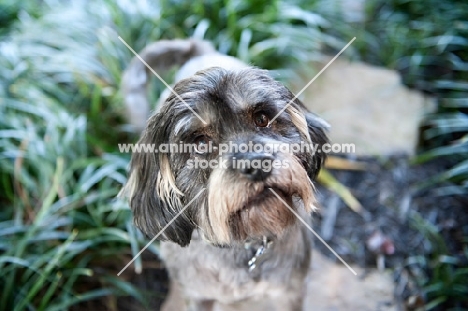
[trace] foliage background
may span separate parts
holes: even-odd
[[[3,207],[0,211],[0,310],[65,310],[89,300],[105,298],[106,309],[117,309],[116,296],[131,296],[145,304],[145,294],[124,277],[119,278],[115,275],[146,242],[142,235],[131,226],[131,215],[126,204],[114,199],[126,177],[125,172],[130,155],[117,153],[117,143],[132,142],[136,138],[124,125],[122,102],[118,91],[121,73],[133,55],[116,37],[121,37],[138,51],[151,41],[192,36],[213,41],[219,50],[261,67],[275,70],[285,82],[292,82],[298,71],[297,66],[340,49],[354,36],[359,38],[346,55],[400,71],[406,84],[430,94],[438,100],[438,112],[428,117],[422,129],[422,153],[414,162],[426,161],[441,156],[453,159],[454,167],[421,186],[438,186],[442,195],[468,195],[468,118],[466,114],[468,106],[468,4],[457,1],[415,0],[367,1],[364,21],[346,23],[341,9],[329,1],[282,1],[244,0],[195,2],[182,0],[138,1],[25,1],[3,0],[0,5],[0,203]],[[459,306],[468,293],[464,280],[468,268],[440,246],[431,256],[437,261],[422,266],[427,276],[421,280],[429,306]],[[437,230],[419,222],[420,230],[439,244]],[[152,88],[155,99],[162,87],[155,82]],[[141,257],[135,263],[135,271],[142,271]],[[157,254],[157,246],[151,246],[150,251]]]

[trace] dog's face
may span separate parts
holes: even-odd
[[[296,209],[304,207],[307,212],[312,211],[314,200],[312,180],[316,177],[324,160],[324,154],[315,152],[310,148],[288,148],[284,146],[312,144],[320,146],[327,142],[323,127],[326,123],[307,111],[297,98],[290,104],[294,96],[288,89],[268,76],[267,71],[251,68],[233,72],[218,68],[210,68],[176,84],[174,90],[180,97],[172,94],[155,114],[150,118],[138,144],[185,146],[195,146],[182,152],[148,153],[133,153],[129,180],[124,190],[129,197],[136,225],[151,238],[172,221],[161,236],[160,240],[169,240],[184,246],[188,244],[194,229],[199,228],[206,240],[218,245],[230,244],[264,236],[277,237],[298,220],[286,205]],[[190,202],[190,206],[176,218],[176,215]],[[287,107],[274,121],[270,122],[284,107]],[[194,110],[206,123],[202,122],[193,112]],[[201,195],[194,199],[202,191]]]

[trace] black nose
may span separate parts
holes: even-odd
[[[271,173],[272,165],[274,158],[271,154],[261,153],[243,153],[239,154],[236,154],[236,164],[235,168],[243,175],[248,178],[252,181],[261,181],[266,179]]]

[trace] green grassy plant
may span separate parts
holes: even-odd
[[[277,69],[284,81],[292,76],[293,70],[283,70],[286,65],[303,62],[317,55],[323,42],[338,43],[320,32],[327,24],[323,18],[286,1],[215,1],[204,2],[162,1],[132,1],[48,2],[9,1],[0,5],[7,8],[0,33],[0,200],[3,207],[0,211],[0,310],[65,310],[91,299],[105,300],[108,309],[115,309],[115,296],[129,295],[144,303],[143,293],[122,278],[114,276],[148,241],[131,225],[131,213],[127,205],[115,198],[126,177],[125,171],[130,156],[116,152],[118,143],[132,142],[135,138],[125,127],[119,88],[121,74],[133,55],[118,39],[119,35],[138,52],[150,41],[193,36],[210,40],[222,51],[264,68]],[[161,85],[154,83],[150,97],[157,98]],[[140,257],[129,269],[143,270]],[[157,254],[157,245],[152,245],[149,250]]]
[[[426,299],[425,310],[433,310],[437,308],[445,310],[465,310],[468,305],[468,285],[466,281],[468,278],[468,247],[465,246],[464,252],[459,255],[451,254],[444,239],[436,226],[423,219],[420,215],[415,213],[412,218],[412,226],[422,233],[430,245],[430,254],[413,256],[408,259],[408,266],[414,271],[417,267],[418,275],[416,280],[421,287]]]

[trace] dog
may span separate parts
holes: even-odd
[[[314,181],[324,162],[326,155],[310,150],[282,151],[281,146],[304,143],[320,146],[328,142],[326,134],[327,123],[311,112],[283,85],[270,77],[269,72],[248,65],[235,58],[217,52],[209,42],[189,39],[161,41],[150,44],[139,54],[146,63],[135,57],[123,74],[122,89],[129,122],[137,130],[142,130],[138,144],[191,144],[195,148],[187,152],[134,153],[131,160],[128,180],[120,194],[128,198],[136,226],[150,238],[159,234],[161,256],[169,272],[170,289],[162,310],[302,310],[304,283],[310,264],[312,243],[311,231],[301,222],[310,223],[315,206]],[[182,66],[175,76],[173,91],[165,90],[154,113],[149,117],[149,104],[146,95],[148,81],[152,74],[146,64],[159,73],[176,65]],[[263,151],[230,149],[221,151],[221,146],[239,146],[243,145],[264,146]],[[196,167],[193,162],[212,161],[225,161],[224,166]],[[273,166],[235,165],[241,159],[244,163],[273,163]],[[280,146],[272,151],[267,146]],[[208,146],[212,147],[210,152],[206,152]]]

